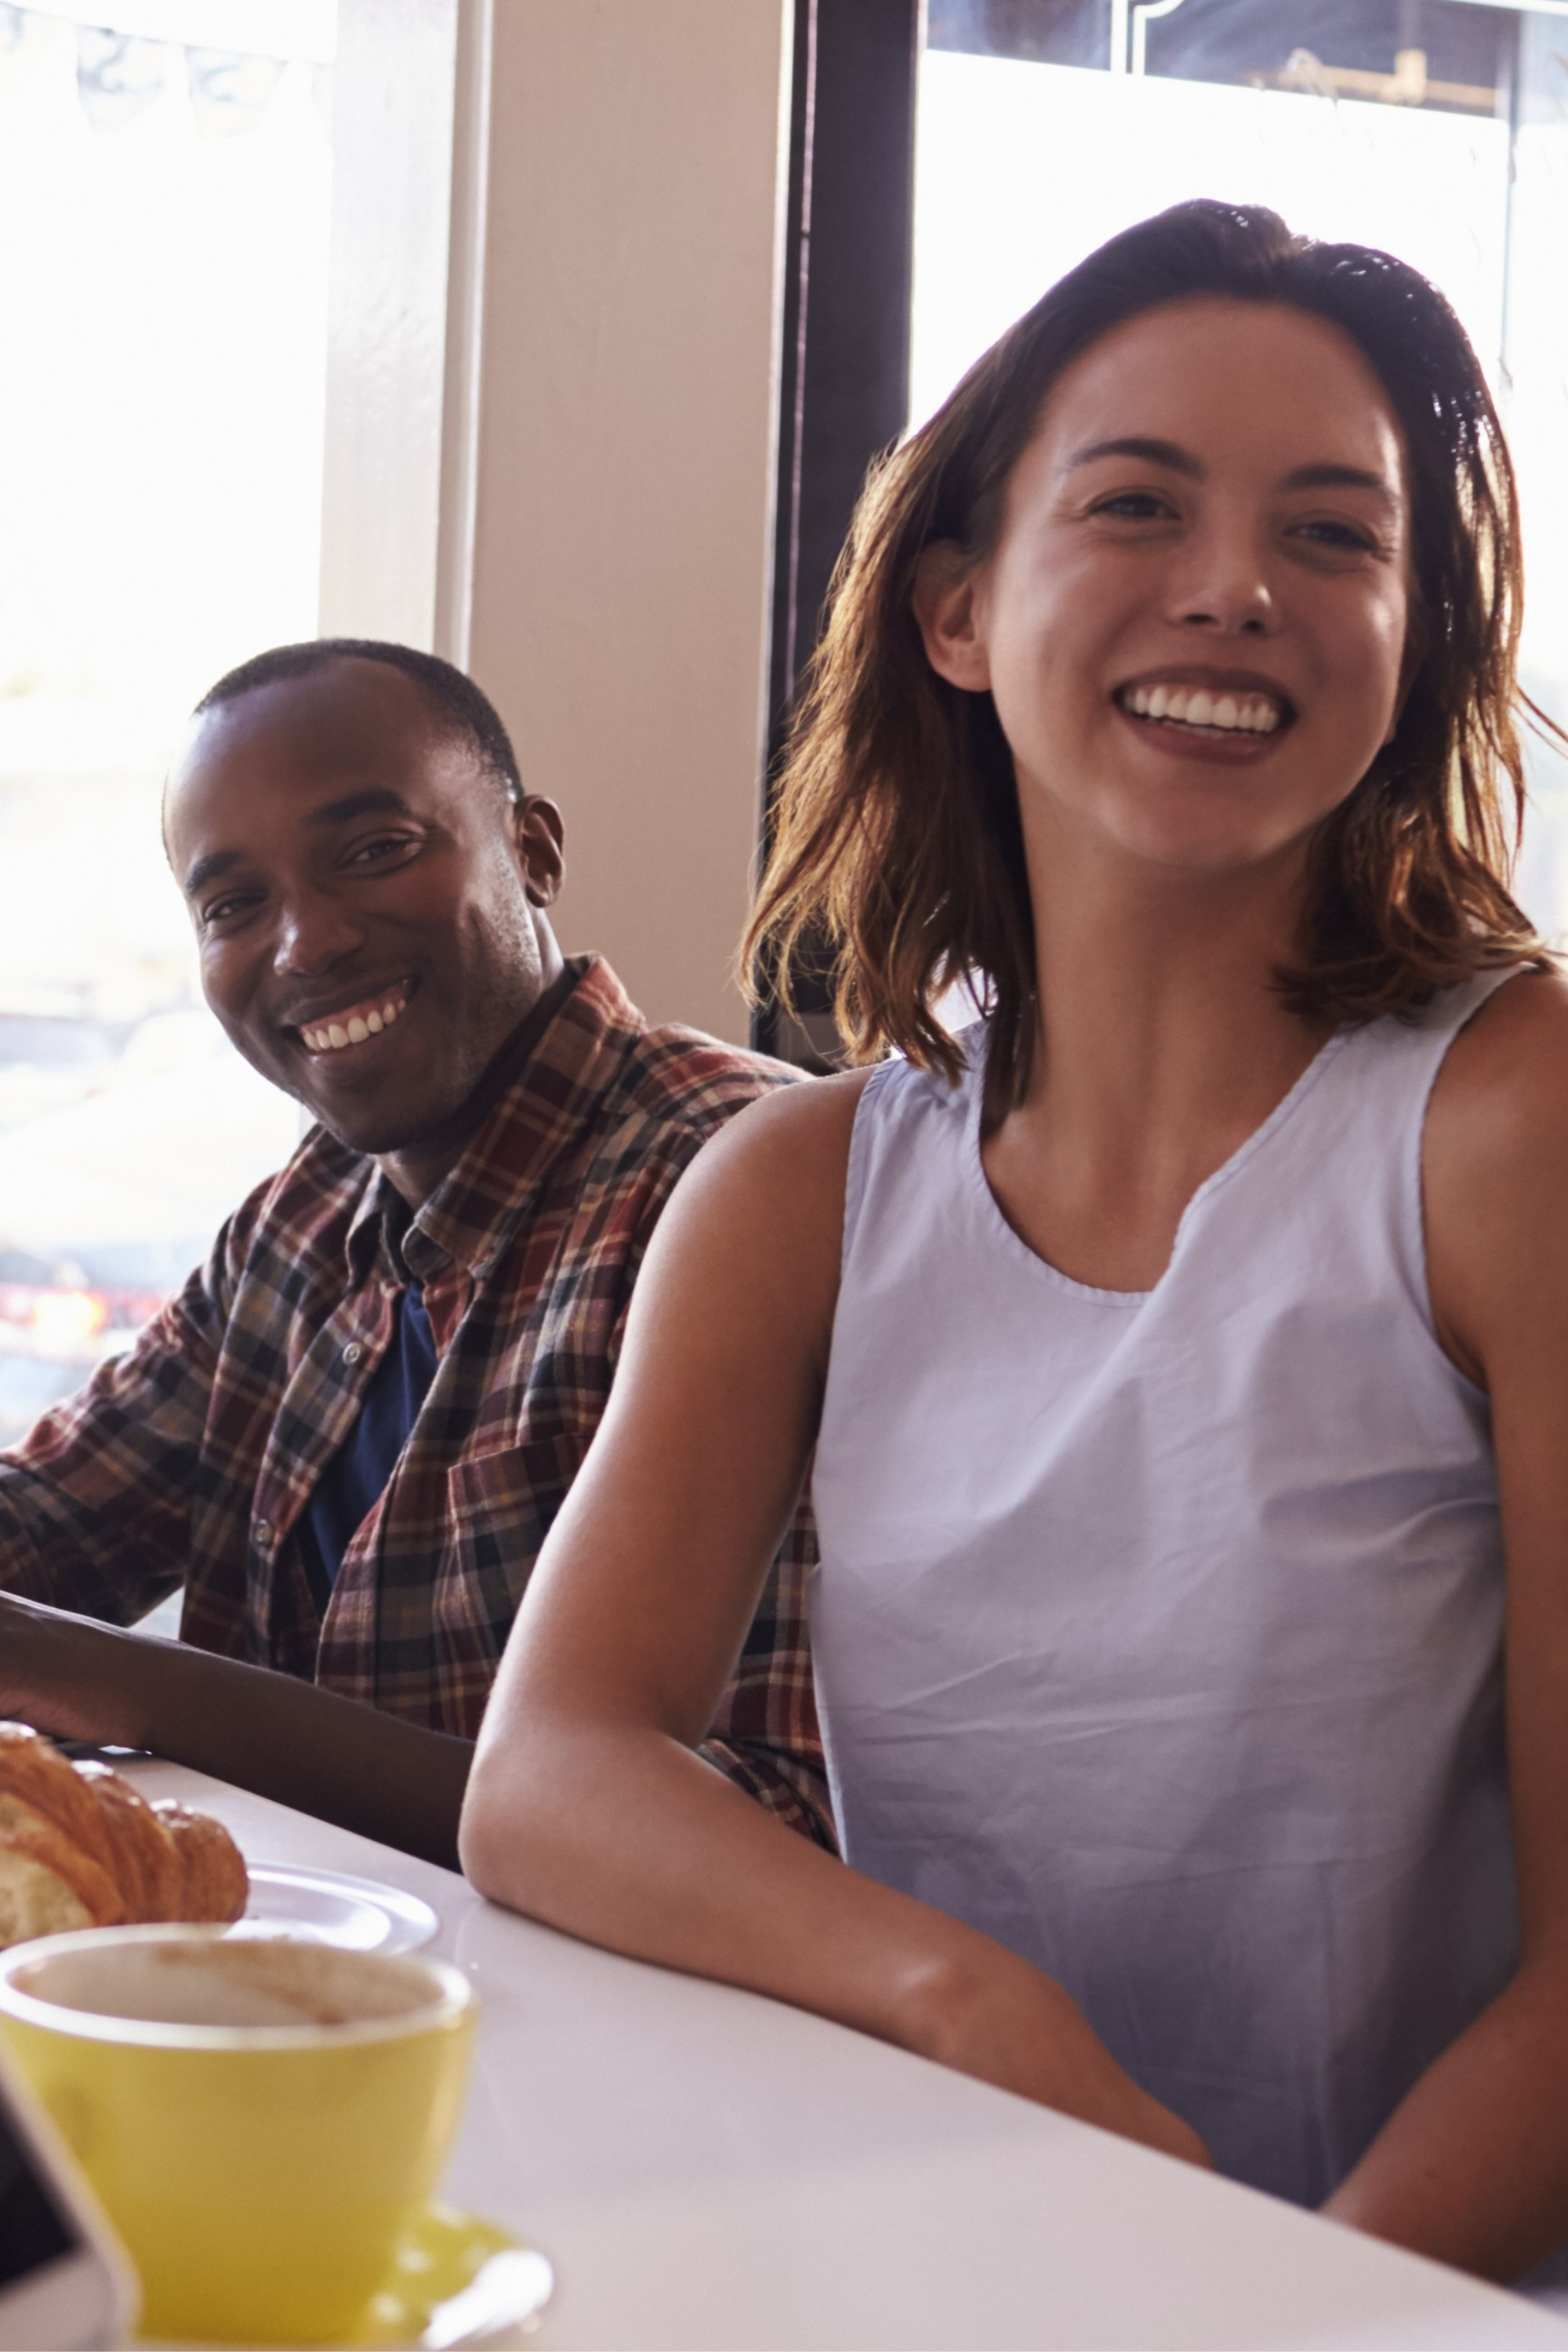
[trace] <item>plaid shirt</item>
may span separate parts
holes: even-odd
[[[473,1738],[531,1567],[603,1415],[642,1253],[678,1178],[706,1139],[749,1101],[790,1078],[785,1068],[684,1029],[647,1027],[602,960],[580,960],[528,1061],[462,1158],[410,1223],[375,1164],[318,1129],[228,1222],[207,1261],[136,1342],[0,1459],[0,1581],[38,1601],[128,1623],[184,1583],[183,1638],[205,1649],[293,1674],[419,1724]],[[805,1633],[803,1580],[816,1555],[804,1515],[783,1547],[706,1753],[768,1807],[827,1844],[832,1839]],[[323,1618],[310,1589],[295,1530],[314,1487],[347,1436],[394,1332],[395,1300],[411,1273],[420,1283],[440,1359],[431,1387],[382,1496],[350,1542]]]

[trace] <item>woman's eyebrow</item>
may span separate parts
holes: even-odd
[[[1345,488],[1360,488],[1373,492],[1390,509],[1397,508],[1399,499],[1394,488],[1384,476],[1376,471],[1339,463],[1320,463],[1297,468],[1285,478],[1283,487],[1288,489]]]
[[[1116,457],[1135,458],[1196,479],[1204,478],[1206,469],[1196,457],[1171,441],[1145,436],[1122,436],[1097,442],[1081,447],[1067,460],[1063,472],[1069,472],[1101,458]]]

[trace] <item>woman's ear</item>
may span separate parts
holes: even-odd
[[[929,545],[919,559],[911,605],[929,661],[939,676],[963,690],[977,692],[990,689],[989,653],[981,631],[976,567],[955,541],[941,541]]]

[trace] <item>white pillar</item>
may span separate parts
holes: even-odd
[[[744,1040],[746,1010],[730,975],[757,836],[773,518],[779,295],[791,44],[791,0],[494,0],[488,191],[468,643],[453,642],[512,730],[528,786],[557,796],[565,813],[569,869],[559,924],[565,947],[605,950],[646,1013]]]

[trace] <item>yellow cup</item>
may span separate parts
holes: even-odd
[[[144,2329],[153,2336],[281,2345],[320,2343],[352,2335],[387,2273],[399,2240],[429,2200],[460,2113],[477,2007],[468,1979],[445,1961],[351,1952],[291,1938],[227,1939],[220,1929],[168,1925],[88,1930],[36,1940],[0,1954],[0,2033],[45,2100],[129,2248],[142,2277]]]

